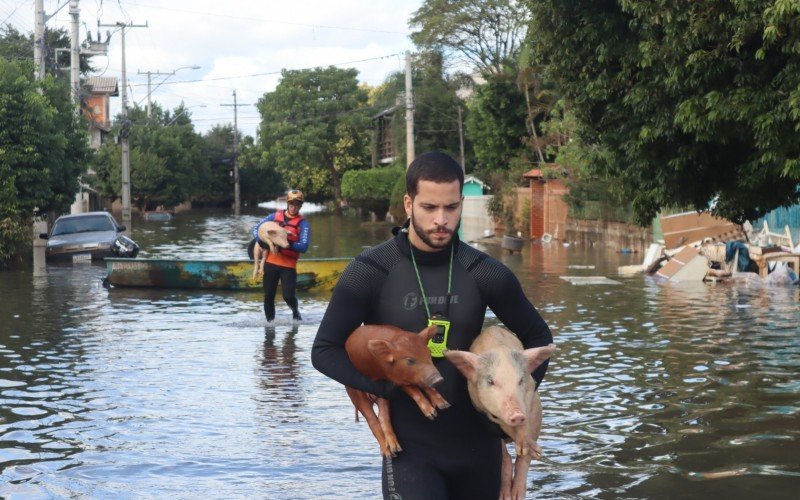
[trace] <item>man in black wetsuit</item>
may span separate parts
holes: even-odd
[[[451,323],[447,338],[447,349],[467,350],[482,329],[487,306],[520,338],[525,348],[544,346],[552,342],[551,332],[542,318],[523,293],[519,281],[506,266],[459,240],[456,233],[462,210],[464,176],[459,164],[447,154],[431,152],[418,156],[409,167],[406,175],[407,193],[403,201],[409,220],[394,238],[363,252],[348,266],[337,283],[312,348],[312,363],[316,369],[342,384],[390,399],[392,422],[403,452],[383,462],[382,487],[384,499],[497,499],[500,492],[501,440],[470,402],[465,378],[444,357],[433,360],[445,380],[436,388],[452,406],[439,412],[436,420],[428,420],[408,396],[388,382],[370,380],[355,370],[343,346],[348,337],[360,324],[390,324],[416,333],[428,325],[429,317],[444,315]],[[532,374],[539,385],[548,367],[546,362]]]

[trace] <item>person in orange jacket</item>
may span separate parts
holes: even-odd
[[[255,242],[265,249],[266,245],[258,240],[258,229],[261,224],[268,221],[275,221],[287,230],[288,235],[289,247],[280,250],[275,254],[268,252],[263,275],[264,301],[264,310],[267,322],[272,323],[275,317],[275,307],[274,302],[278,284],[280,280],[283,298],[292,310],[293,321],[298,322],[302,319],[295,293],[297,273],[296,268],[297,262],[301,254],[306,252],[309,246],[311,231],[309,222],[299,213],[304,200],[303,193],[299,190],[290,190],[287,194],[287,209],[279,210],[260,220],[254,227],[252,231]]]

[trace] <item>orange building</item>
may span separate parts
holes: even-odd
[[[84,96],[82,110],[89,121],[90,137],[90,145],[93,149],[97,149],[104,142],[105,138],[111,127],[110,106],[110,97],[119,95],[117,82],[116,78],[110,77],[91,77],[86,79],[83,86],[84,90]]]

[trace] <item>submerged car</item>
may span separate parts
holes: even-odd
[[[110,213],[102,212],[90,212],[80,214],[60,216],[55,222],[49,235],[45,233],[39,234],[40,238],[47,240],[45,254],[47,260],[77,261],[99,260],[108,257],[136,257],[139,251],[139,246],[131,239],[120,233],[127,228],[123,225],[119,225]]]

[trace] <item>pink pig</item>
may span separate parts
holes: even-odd
[[[501,427],[504,432],[514,441],[517,456],[512,474],[511,457],[503,445],[503,455],[500,499],[522,500],[525,496],[527,472],[532,458],[541,458],[541,449],[537,443],[541,428],[542,416],[541,402],[533,378],[529,375],[556,351],[556,344],[524,350],[519,338],[504,328],[494,326],[486,328],[474,341],[468,351],[445,351],[445,357],[455,365],[468,381],[468,389],[473,405]]]
[[[266,221],[259,226],[257,232],[259,240],[267,245],[270,252],[274,254],[278,252],[280,248],[288,248],[289,246],[287,230],[274,221]],[[252,279],[256,280],[257,276],[263,273],[267,256],[267,252],[258,244],[253,247],[254,255],[254,267]]]

